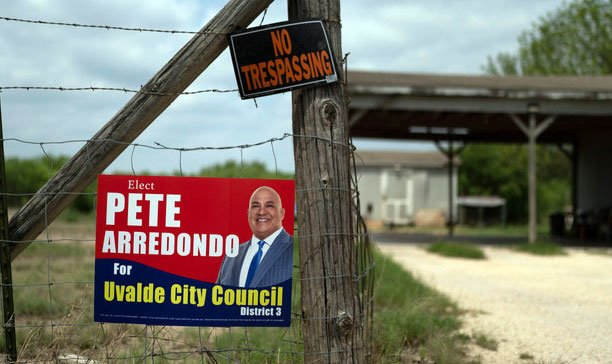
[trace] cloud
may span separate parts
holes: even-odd
[[[348,68],[376,71],[447,73],[478,73],[487,56],[516,46],[516,37],[541,16],[560,5],[561,0],[528,1],[442,0],[420,1],[389,0],[375,3],[368,0],[351,0],[342,3],[342,21],[343,53],[349,53]],[[0,63],[3,67],[0,85],[7,86],[121,87],[136,89],[147,82],[192,36],[188,35],[81,28],[0,21]],[[203,146],[218,147],[257,143],[291,132],[291,103],[289,93],[257,99],[257,107],[252,100],[241,100],[237,92],[180,96],[135,142],[148,145],[156,143],[185,148]],[[134,95],[115,92],[5,91],[0,94],[5,137],[42,142],[89,139]],[[149,0],[145,1],[95,0],[85,2],[66,0],[24,0],[5,2],[0,12],[1,16],[60,22],[157,29],[198,30],[226,4],[225,0]],[[205,165],[223,162],[226,158],[274,161],[273,147],[265,147],[186,153],[150,150],[142,147],[128,148],[113,166],[127,171],[134,167],[160,172],[178,169],[181,159],[186,169],[194,171]],[[236,81],[227,50],[187,90],[236,89]],[[285,171],[293,168],[293,150],[291,138],[273,145],[277,161],[274,165]],[[287,20],[287,1],[274,1],[265,16],[264,23]],[[41,152],[41,147],[12,142],[5,148],[8,155],[29,156]],[[64,145],[44,145],[45,151],[72,154],[82,146],[78,142]],[[252,25],[260,25],[261,15]]]
[[[440,0],[415,2],[397,1],[389,1],[377,6],[360,0],[353,6],[347,6],[343,20],[343,52],[351,52],[350,63],[354,68],[364,68],[370,70],[384,70],[400,72],[454,73],[481,73],[480,66],[485,63],[487,55],[514,49],[517,45],[516,40],[520,32],[528,29],[538,16],[558,6],[562,1],[534,1],[520,0],[511,2],[471,0],[455,1]]]

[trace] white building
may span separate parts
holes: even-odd
[[[372,224],[398,225],[413,224],[429,224],[442,225],[446,222],[449,203],[449,178],[447,157],[439,152],[400,152],[356,151],[356,164],[361,206],[361,214]],[[457,193],[456,167],[452,179],[453,201],[456,201]]]

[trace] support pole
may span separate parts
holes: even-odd
[[[577,217],[578,198],[579,178],[579,170],[578,172],[579,164],[579,158],[578,151],[581,150],[578,145],[577,141],[573,143],[572,164],[572,215],[575,220]]]
[[[454,204],[455,206],[454,197],[455,193],[454,188],[454,173],[455,167],[454,163],[455,157],[461,153],[465,147],[465,143],[456,149],[452,140],[449,140],[446,148],[441,145],[439,141],[435,141],[435,144],[439,151],[444,154],[447,158],[448,180],[448,211],[447,215],[448,217],[447,221],[448,233],[449,238],[454,236],[454,219],[455,221],[454,212]]]
[[[577,145],[579,142],[575,141],[568,147],[561,144],[558,145],[559,150],[567,157],[571,164],[571,174],[572,172],[571,181],[571,188],[572,215],[575,219],[577,215],[577,206],[578,202],[577,200],[578,178],[578,157],[577,152],[579,149]]]
[[[516,115],[510,115],[515,124],[524,132],[528,139],[528,198],[529,220],[528,243],[535,243],[537,239],[537,162],[536,149],[537,137],[554,122],[556,116],[550,116],[538,125],[537,120],[537,115],[539,112],[539,107],[536,103],[527,105],[528,119],[528,123],[527,127]]]
[[[261,13],[268,7],[272,0],[230,0],[217,15],[176,54],[143,88],[141,93],[137,93],[92,139],[66,163],[57,174],[44,185],[11,219],[9,225],[9,236],[11,241],[24,241],[11,247],[11,256],[14,260],[44,229],[46,225],[54,220],[68,204],[76,198],[75,192],[81,192],[134,140],[217,58],[228,45],[227,35],[235,30],[245,28]]]
[[[528,243],[534,243],[537,239],[537,166],[536,143],[536,137],[534,132],[536,124],[536,114],[530,111],[529,116],[528,150],[528,192],[529,226]]]
[[[16,335],[14,313],[13,287],[12,276],[12,268],[10,254],[10,244],[8,240],[8,215],[7,198],[5,161],[1,105],[0,106],[0,138],[2,141],[0,144],[0,230],[1,237],[0,248],[0,265],[2,284],[1,288],[3,315],[3,324],[5,340],[6,358],[7,362],[14,363],[17,359]]]
[[[454,232],[454,191],[453,184],[454,155],[453,143],[451,139],[448,143],[449,143],[449,147],[447,156],[448,160],[448,208],[448,236],[453,238]]]
[[[355,221],[352,197],[350,160],[352,153],[349,134],[347,101],[343,82],[293,92],[293,128],[298,210],[302,310],[304,350],[304,363],[367,363],[371,361],[369,357],[369,341],[365,339],[367,321],[364,312],[364,305],[370,302],[360,302],[359,287],[361,277],[357,274]],[[299,20],[311,18],[322,19],[327,29],[336,64],[341,66],[340,0],[288,0],[289,20]]]

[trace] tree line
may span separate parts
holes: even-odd
[[[528,202],[527,149],[525,145],[513,144],[475,144],[466,146],[460,156],[461,164],[458,170],[458,176],[459,194],[466,196],[499,196],[506,199],[506,207],[507,219],[508,223],[523,223],[527,221]],[[538,214],[541,221],[545,221],[549,214],[560,211],[568,210],[572,204],[571,183],[572,170],[571,160],[555,146],[544,146],[540,145],[537,149],[538,166],[537,171],[537,186]]]
[[[507,202],[508,221],[518,223],[525,222],[527,207],[527,177],[526,172],[527,154],[525,148],[519,145],[469,145],[461,155],[461,165],[459,169],[459,193],[463,195],[497,195],[506,198]],[[23,205],[52,176],[69,160],[67,156],[43,156],[45,157],[27,158],[10,157],[6,161],[8,203],[10,207],[17,208]],[[538,193],[542,215],[562,209],[572,201],[567,175],[571,175],[571,162],[565,157],[558,159],[556,147],[540,147],[538,151],[539,169],[539,177]],[[269,170],[263,162],[256,161],[241,163],[232,160],[204,167],[189,176],[228,178],[294,178],[291,173]],[[97,186],[95,180],[68,208],[80,213],[90,213],[94,211]],[[179,170],[168,174],[152,173],[144,170],[140,175],[180,175]],[[116,172],[115,174],[134,174],[131,172]]]
[[[50,156],[28,158],[10,157],[5,160],[7,194],[7,205],[12,208],[18,208],[22,206],[70,159],[66,156]],[[263,162],[256,161],[240,163],[235,161],[226,162],[203,167],[196,173],[184,175],[189,176],[228,178],[234,177],[263,178],[293,178],[290,173],[269,170]],[[97,182],[95,181],[86,188],[83,194],[79,195],[70,206],[70,210],[81,213],[92,213],[95,206],[95,193],[97,189]],[[140,175],[170,175],[177,176],[181,175],[179,171],[175,171],[169,174],[152,173],[144,170]],[[118,171],[113,174],[130,175],[134,172],[124,172]]]
[[[546,14],[533,23],[531,28],[522,32],[518,39],[518,49],[514,52],[501,52],[494,56],[489,56],[486,63],[482,68],[484,72],[494,75],[604,75],[612,74],[612,0],[577,0],[563,3],[559,8]],[[475,145],[467,145],[461,156],[462,164],[459,170],[459,190],[462,195],[498,195],[507,199],[508,220],[523,222],[527,217],[527,153],[525,145]],[[572,179],[571,162],[556,146],[537,146],[538,173],[538,210],[540,219],[551,213],[571,206],[571,184]]]

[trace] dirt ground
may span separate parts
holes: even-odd
[[[568,249],[568,256],[543,257],[516,252],[504,247],[483,247],[487,260],[473,260],[443,257],[426,252],[423,244],[393,243],[381,243],[378,248],[413,274],[454,300],[467,313],[464,317],[464,332],[469,335],[482,334],[497,341],[499,347],[494,351],[474,346],[474,355],[480,356],[482,363],[612,363],[612,252],[598,250]]]

